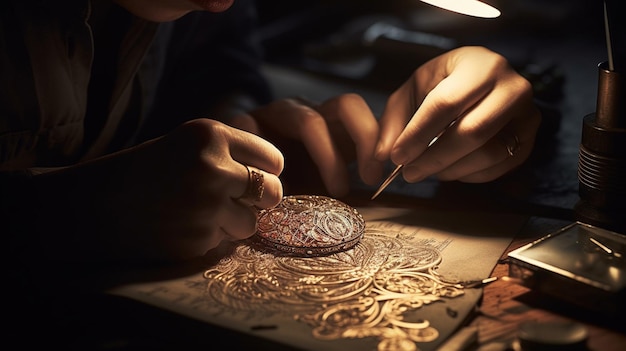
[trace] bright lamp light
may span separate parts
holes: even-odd
[[[487,4],[477,0],[421,0],[421,1],[444,9],[463,14],[477,17],[488,18],[495,18],[501,15],[499,10]]]

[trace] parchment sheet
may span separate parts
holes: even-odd
[[[257,250],[247,241],[232,245],[222,259],[193,274],[170,279],[127,284],[111,289],[108,293],[129,298],[195,319],[304,350],[434,350],[465,322],[481,297],[482,288],[465,288],[457,283],[487,278],[508,245],[527,219],[523,216],[503,214],[378,207],[357,208],[365,219],[366,229],[362,242],[348,251],[323,257],[307,258],[281,257]]]

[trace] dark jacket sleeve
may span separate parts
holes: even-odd
[[[169,30],[163,30],[157,38],[156,47],[162,47],[166,41],[166,60],[159,80],[155,96],[150,99],[152,103],[148,112],[141,139],[146,139],[166,133],[183,122],[195,118],[204,117],[221,120],[224,116],[211,115],[213,108],[222,101],[230,97],[234,94],[245,95],[257,104],[266,104],[272,96],[269,87],[260,70],[263,58],[263,52],[255,37],[255,30],[257,15],[253,0],[236,1],[230,9],[223,13],[193,12],[170,24]]]

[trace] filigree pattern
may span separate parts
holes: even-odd
[[[365,226],[364,220],[356,209],[340,201],[329,197],[310,195],[296,195],[292,196],[285,196],[278,206],[260,211],[258,217],[258,230],[255,236],[259,241],[275,250],[300,256],[318,256],[346,250],[352,248],[362,237]]]
[[[386,233],[380,230],[366,229],[363,239],[350,250],[319,257],[302,257],[278,256],[248,242],[236,244],[233,253],[205,272],[208,296],[226,312],[247,313],[255,317],[279,314],[290,316],[311,326],[313,337],[325,340],[374,337],[379,339],[378,350],[417,350],[416,342],[427,342],[435,340],[440,333],[430,325],[428,320],[409,320],[409,313],[444,297],[451,298],[464,294],[462,286],[441,281],[435,271],[442,259],[440,250],[434,245],[407,241],[402,235]]]

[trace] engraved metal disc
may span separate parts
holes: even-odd
[[[258,228],[255,238],[259,240],[261,244],[271,249],[294,255],[305,256],[315,256],[326,255],[350,249],[359,242],[363,235],[365,227],[365,221],[359,212],[354,208],[338,200],[329,197],[310,195],[293,195],[284,197],[279,205],[273,208],[260,210],[258,221]]]

